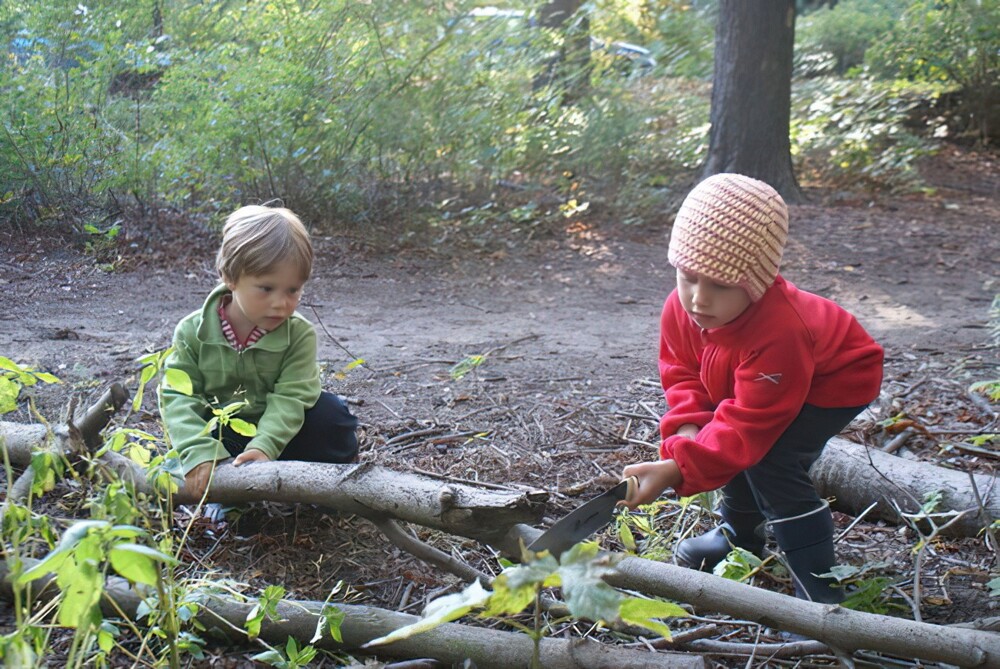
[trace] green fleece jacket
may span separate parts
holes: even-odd
[[[231,457],[220,441],[204,430],[213,410],[241,400],[249,402],[236,416],[257,425],[257,434],[246,447],[258,449],[275,460],[303,425],[305,411],[315,405],[321,391],[317,358],[317,337],[312,324],[297,313],[242,352],[238,352],[226,341],[217,311],[220,298],[230,291],[221,284],[208,297],[202,309],[187,316],[176,326],[173,338],[173,351],[166,361],[166,367],[181,370],[190,377],[194,392],[188,396],[164,384],[159,387],[159,405],[172,447],[180,454],[184,474],[201,463]]]

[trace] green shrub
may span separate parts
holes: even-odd
[[[850,69],[862,65],[867,51],[872,44],[879,44],[889,32],[907,3],[903,0],[841,0],[832,8],[822,8],[800,17],[796,27],[796,58],[801,68],[804,63],[814,62],[820,57],[827,54],[833,59],[832,70],[842,75]]]
[[[862,181],[873,185],[905,190],[919,187],[919,176],[916,171],[916,160],[934,150],[934,144],[914,134],[906,125],[913,109],[920,103],[919,97],[909,94],[910,88],[859,76],[853,79],[823,78],[811,79],[796,86],[793,102],[791,133],[793,159],[796,163],[797,171],[843,184]]]
[[[944,90],[958,91],[958,113],[960,129],[975,133],[982,142],[996,133],[996,126],[1000,121],[1000,60],[1000,4],[994,0],[916,0],[903,12],[889,36],[877,49],[869,52],[865,60],[876,74],[888,78],[903,78],[917,82],[937,85]]]

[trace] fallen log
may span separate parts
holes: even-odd
[[[367,463],[343,465],[285,461],[248,464],[237,468],[224,462],[216,468],[206,501],[227,504],[238,504],[259,501],[313,504],[375,520],[395,519],[490,543],[499,539],[516,523],[538,523],[543,513],[549,493],[541,490],[521,490],[489,484],[480,485],[417,472],[391,469]],[[31,451],[45,435],[45,426],[0,422],[0,433],[12,463],[24,466],[30,463]],[[140,492],[153,493],[141,469],[123,457],[109,453],[106,462],[124,479],[133,483]]]
[[[370,518],[396,518],[491,543],[499,539],[516,523],[529,523],[540,518],[548,494],[538,489],[515,493],[515,501],[490,502],[478,509],[476,499],[493,499],[496,488],[477,484],[475,494],[468,487],[470,482],[457,482],[427,474],[383,469],[367,465],[320,465],[286,462],[256,464],[235,469],[224,463],[217,469],[208,500],[236,504],[256,500],[313,503]],[[837,438],[831,440],[810,473],[822,495],[833,498],[832,507],[856,516],[875,502],[874,516],[895,524],[901,522],[893,502],[905,511],[916,512],[926,493],[942,493],[938,512],[973,510],[943,532],[953,536],[976,536],[1000,514],[1000,484],[994,476],[968,474],[927,463],[910,461]],[[46,427],[0,421],[0,439],[4,440],[12,462],[26,467],[32,450],[45,439]],[[106,458],[122,477],[140,486],[145,485],[143,472],[124,459]],[[984,504],[980,510],[973,481]],[[379,493],[370,494],[372,485]],[[529,516],[521,515],[530,508]]]
[[[419,617],[369,606],[337,603],[335,605],[345,616],[340,629],[343,642],[337,643],[329,634],[313,644],[316,648],[396,658],[433,658],[450,666],[459,666],[468,658],[481,669],[506,669],[530,666],[534,644],[527,635],[455,623],[447,623],[426,632],[370,650],[360,650],[366,643],[417,621]],[[540,665],[550,669],[601,669],[607,667],[627,667],[639,669],[704,669],[705,663],[701,656],[679,653],[654,652],[604,644],[588,639],[561,639],[543,638],[540,643]],[[323,602],[282,601],[277,606],[277,620],[264,620],[259,637],[273,646],[283,647],[289,637],[295,638],[301,647],[308,646],[316,631],[324,606]],[[201,602],[197,619],[209,633],[224,638],[229,642],[251,646],[242,628],[255,604],[209,593]],[[141,598],[124,579],[113,577],[107,579],[102,607],[106,616],[116,618],[123,613],[134,621]],[[6,563],[0,562],[3,595],[11,600],[12,592]],[[43,597],[55,597],[55,579],[49,578],[44,587],[36,587]],[[37,562],[25,560],[25,570]]]
[[[893,502],[905,512],[916,512],[924,501],[924,495],[941,492],[942,497],[937,512],[973,510],[942,533],[954,536],[976,536],[1000,516],[1000,484],[993,475],[976,475],[972,477],[984,504],[982,510],[968,473],[898,457],[835,437],[828,444],[810,472],[821,495],[834,498],[832,507],[855,516],[877,501],[873,516],[898,525],[901,520]]]
[[[823,642],[834,650],[846,653],[866,649],[906,658],[916,658],[967,667],[1000,667],[1000,634],[953,627],[944,627],[881,615],[854,611],[839,606],[814,603],[729,580],[707,573],[640,558],[626,557],[618,565],[617,572],[604,578],[613,587],[666,598],[690,604],[699,610],[723,613],[776,629],[798,633]],[[541,533],[538,529],[517,525],[497,548],[510,557],[520,558],[520,543],[527,545]]]

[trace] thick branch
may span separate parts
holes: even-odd
[[[430,631],[384,646],[358,651],[365,643],[419,620],[416,616],[373,607],[337,603],[336,607],[346,615],[341,627],[343,643],[338,645],[327,633],[314,645],[318,648],[377,654],[382,657],[405,658],[434,658],[448,665],[460,665],[468,658],[481,669],[505,669],[530,666],[533,644],[527,635],[448,622]],[[698,656],[631,649],[605,645],[588,639],[542,639],[540,646],[541,665],[549,669],[596,669],[606,667],[626,667],[642,669],[704,669],[704,660]],[[288,637],[294,637],[301,646],[308,645],[316,630],[324,604],[320,602],[281,602],[277,608],[280,621],[264,621],[259,637],[273,645],[283,647]],[[244,635],[236,631],[242,628],[255,602],[241,602],[229,598],[209,594],[201,606],[198,618],[208,631],[236,643],[250,644]],[[106,597],[114,601],[115,607],[104,601],[105,616],[116,617],[120,609],[134,620],[140,599],[122,578],[109,578],[105,589]],[[11,592],[6,564],[0,563],[4,597],[10,598]],[[43,592],[51,596],[56,593],[53,578]],[[28,569],[34,561],[26,561]]]
[[[613,586],[688,603],[701,610],[724,613],[742,619],[752,620],[768,627],[799,633],[824,642],[833,649],[848,651],[867,649],[908,658],[917,658],[967,667],[1000,667],[1000,634],[926,624],[891,617],[854,611],[839,606],[814,603],[732,581],[706,573],[668,564],[637,558],[625,558],[618,566],[618,573],[605,578]],[[519,556],[519,541],[529,544],[539,533],[537,529],[518,525],[498,548],[510,556]]]
[[[217,467],[206,501],[233,504],[261,501],[314,504],[378,521],[392,518],[488,543],[499,540],[514,524],[539,522],[549,495],[541,490],[526,491],[489,484],[478,484],[410,471],[394,470],[370,464],[342,465],[285,461],[249,464],[236,468],[227,462]],[[4,437],[11,462],[24,466],[30,462],[32,448],[44,437],[44,426],[0,422],[0,437]],[[139,490],[151,494],[142,469],[116,454],[108,453],[103,460],[122,477],[133,482]]]
[[[822,495],[834,498],[834,508],[856,515],[876,501],[875,516],[898,525],[901,520],[893,505],[894,501],[903,511],[916,512],[927,494],[940,492],[942,496],[938,512],[975,510],[947,529],[946,535],[975,536],[994,519],[1000,518],[1000,486],[995,476],[975,475],[973,479],[982,499],[982,507],[989,520],[985,522],[980,511],[980,501],[967,473],[900,458],[835,437],[829,442],[822,455],[812,468],[811,475]]]

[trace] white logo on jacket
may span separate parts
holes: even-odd
[[[776,385],[778,385],[782,376],[782,373],[777,373],[767,374],[762,372],[758,372],[758,377],[753,381],[768,381]]]

